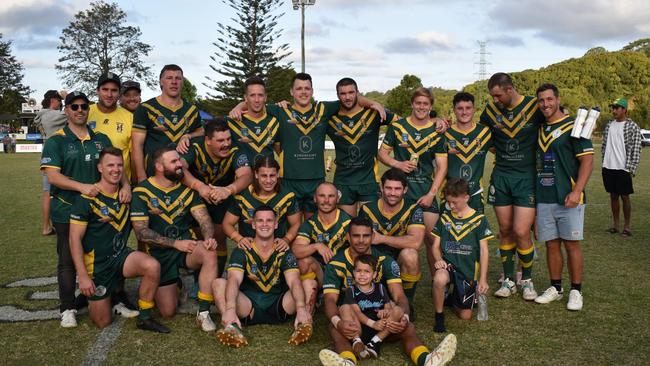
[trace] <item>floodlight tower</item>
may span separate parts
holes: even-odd
[[[479,65],[479,69],[477,73],[479,81],[484,81],[487,77],[487,65],[491,65],[487,60],[487,56],[491,54],[487,50],[487,40],[481,41],[480,40],[476,42],[479,46],[479,51],[474,53],[479,55],[479,62],[475,63]],[[477,88],[477,105],[483,104],[484,88],[479,87],[481,88]]]
[[[295,10],[301,10],[301,66],[301,70],[304,74],[305,70],[305,7],[308,6],[315,5],[316,0],[292,0],[293,8]]]

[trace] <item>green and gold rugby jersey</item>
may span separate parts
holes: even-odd
[[[381,124],[379,113],[372,109],[362,108],[356,113],[349,115],[337,113],[328,120],[327,133],[335,145],[336,157],[335,161],[336,167],[334,178],[334,184],[351,185],[359,185],[379,182],[379,168],[376,156],[379,132]],[[393,122],[396,118],[393,113],[387,111],[386,123]]]
[[[470,129],[465,131],[458,129],[456,125],[452,125],[445,133],[446,142],[448,150],[448,166],[447,179],[452,178],[461,178],[469,183],[469,194],[472,196],[483,189],[482,179],[484,171],[485,159],[490,147],[492,146],[492,136],[489,128],[482,125],[475,125]]]
[[[382,143],[382,148],[392,150],[394,158],[399,161],[408,161],[417,156],[417,169],[411,173],[407,175],[408,185],[408,190],[405,197],[416,201],[427,193],[428,193],[433,182],[435,159],[436,156],[446,156],[446,151],[444,145],[444,137],[437,132],[435,123],[431,120],[425,125],[421,127],[415,126],[410,120],[410,116],[399,120],[391,124],[388,128]]]
[[[577,157],[594,154],[592,142],[587,139],[570,137],[575,120],[569,116],[564,116],[558,120],[545,123],[541,126],[539,132],[537,156],[537,168],[536,191],[537,203],[553,203],[564,205],[566,196],[571,192],[578,178],[580,163]],[[585,193],[581,192],[580,203],[585,203]]]
[[[354,261],[350,254],[350,248],[338,252],[325,267],[323,290],[324,294],[332,293],[339,294],[349,287],[354,283]],[[391,257],[383,253],[373,246],[370,249],[370,254],[377,259],[377,266],[375,272],[374,283],[381,283],[388,289],[388,284],[395,283],[402,283],[400,275],[400,268],[397,262]],[[338,302],[343,303],[343,296],[339,296]]]
[[[388,213],[383,209],[384,201],[380,198],[378,200],[364,204],[360,209],[359,216],[369,218],[373,224],[373,229],[383,235],[396,237],[406,235],[409,228],[416,227],[424,228],[423,214],[423,210],[414,200],[404,199],[400,202],[399,208],[393,213]],[[382,252],[395,258],[399,255],[400,249],[383,244],[375,246]]]
[[[104,134],[95,132],[88,127],[88,135],[81,141],[67,126],[56,132],[45,142],[40,163],[40,169],[51,168],[58,169],[61,174],[75,181],[86,184],[95,184],[100,177],[97,167],[100,152],[106,147],[111,147],[112,145],[108,137]],[[49,188],[52,199],[50,205],[50,214],[53,222],[64,223],[69,223],[71,205],[80,193],[76,191],[63,189],[53,185]]]
[[[277,138],[282,150],[279,161],[282,171],[282,177],[286,179],[317,179],[325,177],[325,141],[327,122],[338,110],[339,102],[320,102],[311,104],[309,108],[303,110],[295,106],[291,106],[287,108],[278,108],[273,112],[280,122]],[[269,109],[269,114],[273,110]]]
[[[501,110],[490,100],[480,117],[480,122],[491,128],[493,144],[496,149],[495,166],[493,172],[497,174],[519,177],[533,177],[535,169],[535,154],[538,130],[539,125],[545,120],[538,108],[536,97],[524,96],[514,108]]]
[[[297,236],[302,237],[308,240],[310,244],[315,243],[322,243],[328,246],[334,254],[348,246],[347,239],[347,235],[350,223],[350,216],[344,211],[340,209],[336,209],[336,218],[334,222],[328,225],[324,224],[320,219],[317,212],[301,224]],[[312,254],[322,265],[324,262],[322,256],[317,252]]]
[[[125,250],[131,230],[131,223],[129,217],[129,205],[119,203],[118,192],[110,194],[101,191],[94,197],[83,195],[77,197],[71,208],[70,223],[86,226],[86,230],[82,242],[84,254],[83,259],[89,275],[93,279],[93,273],[100,273],[110,269],[114,264],[113,259],[117,257]]]
[[[255,232],[251,225],[253,215],[256,208],[262,205],[268,205],[274,209],[278,223],[278,228],[274,231],[276,239],[284,237],[288,229],[289,225],[287,221],[287,216],[300,212],[293,192],[290,192],[283,189],[269,197],[263,198],[259,196],[254,192],[253,185],[251,185],[237,195],[232,203],[228,208],[228,211],[239,218],[238,225],[238,232],[245,237],[255,237]]]
[[[279,114],[279,107],[272,105],[267,105],[261,117],[255,118],[247,114],[243,114],[241,120],[235,120],[230,118],[226,118],[232,134],[233,143],[240,147],[241,151],[247,155],[250,164],[254,166],[256,160],[258,156],[273,156],[274,153],[273,146],[276,140],[280,123],[278,118],[275,116]]]
[[[248,296],[252,293],[257,293],[261,295],[280,295],[288,290],[288,286],[285,279],[284,274],[291,272],[299,272],[295,255],[289,250],[280,252],[274,249],[266,259],[261,255],[253,242],[250,250],[238,248],[234,248],[230,256],[229,262],[227,266],[227,271],[239,271],[244,273],[244,277],[239,289]],[[272,296],[271,302],[275,300],[276,296]],[[252,298],[253,302],[258,298]]]
[[[199,114],[199,109],[194,105],[183,101],[179,106],[175,107],[167,106],[157,97],[142,103],[136,110],[133,117],[133,131],[138,132],[146,132],[147,134],[144,145],[145,163],[148,168],[147,175],[152,175],[151,165],[148,161],[155,151],[160,148],[167,146],[176,146],[182,136],[202,127],[201,118]]]
[[[190,171],[193,176],[206,184],[211,184],[217,186],[226,186],[234,182],[236,170],[242,167],[250,166],[248,158],[239,147],[232,147],[228,157],[224,158],[214,158],[210,156],[207,150],[208,148],[205,143],[205,137],[201,136],[192,139],[187,153],[180,155],[187,162]]]
[[[432,231],[433,236],[440,238],[440,246],[443,258],[447,262],[453,265],[457,271],[461,273],[466,280],[477,280],[479,275],[480,245],[480,240],[488,240],[495,237],[489,227],[488,221],[484,215],[472,209],[471,213],[464,218],[458,218],[450,211],[445,211],[440,217],[436,225]]]
[[[148,220],[148,227],[159,234],[172,239],[184,240],[188,239],[196,240],[195,234],[190,230],[193,226],[193,218],[190,211],[206,207],[197,192],[180,183],[168,188],[159,187],[154,181],[154,177],[150,177],[138,185],[133,191],[130,216],[132,221]],[[147,245],[147,252],[153,255],[175,249],[159,247],[152,245]]]

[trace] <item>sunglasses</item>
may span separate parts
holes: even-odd
[[[80,107],[83,111],[88,110],[90,104],[83,103],[85,104],[71,104],[70,107],[72,111],[77,111]]]

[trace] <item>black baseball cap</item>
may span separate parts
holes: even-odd
[[[119,76],[116,74],[111,72],[107,72],[109,73],[102,74],[99,79],[97,84],[97,88],[101,87],[104,84],[108,82],[113,82],[117,84],[118,88],[118,90],[121,86],[121,82]]]
[[[140,83],[130,80],[128,80],[123,83],[121,87],[121,93],[123,94],[127,91],[133,89],[134,89],[141,93],[141,90]]]
[[[67,94],[67,95],[65,99],[65,104],[66,106],[70,104],[75,100],[80,99],[84,99],[85,103],[89,103],[89,100],[87,96],[82,92],[77,91],[73,91],[73,92]]]
[[[44,99],[49,99],[56,98],[60,100],[62,100],[63,99],[59,93],[55,90],[48,90],[44,95]]]

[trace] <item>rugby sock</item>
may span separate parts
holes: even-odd
[[[145,320],[151,318],[153,309],[155,304],[153,301],[148,301],[140,299],[138,301],[138,306],[139,312],[138,319],[143,320]]]
[[[533,244],[529,249],[523,249],[517,248],[516,250],[520,261],[522,266],[522,280],[532,279],[532,270],[534,259],[534,250],[535,248]]]
[[[508,278],[511,279],[515,278],[514,275],[515,262],[514,260],[516,244],[512,243],[513,244],[500,244],[499,248],[500,250],[501,259],[503,266],[504,274],[504,278]]]
[[[401,277],[403,289],[406,296],[410,303],[412,303],[414,298],[415,293],[417,284],[421,277],[421,274],[412,275],[410,274],[402,273],[400,277]]]
[[[571,290],[579,290],[577,291],[581,292],[581,283],[573,283],[572,281],[571,286]]]
[[[198,294],[198,298],[199,312],[208,311],[209,311],[211,305],[214,301],[214,296],[210,295],[204,293],[199,290]]]
[[[344,351],[340,353],[340,356],[345,359],[350,360],[356,365],[357,365],[357,361],[356,357],[353,352],[349,351]]]
[[[434,332],[441,333],[446,332],[446,328],[444,322],[444,312],[438,313],[436,311],[435,316],[435,321]]]
[[[424,366],[427,357],[430,352],[430,351],[426,346],[422,345],[415,347],[410,353],[411,360],[417,365],[420,366]]]
[[[551,286],[555,287],[555,288],[558,292],[562,292],[562,280],[560,279],[551,279]]]
[[[217,254],[218,272],[218,277],[222,277],[227,261],[227,249],[222,251],[221,250],[217,250]]]

